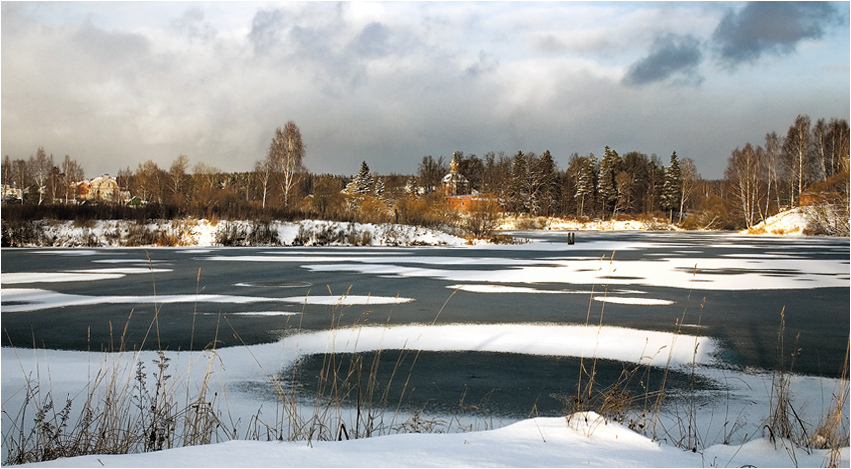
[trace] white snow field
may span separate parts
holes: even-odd
[[[698,454],[659,444],[616,423],[607,423],[595,413],[574,414],[569,421],[564,418],[534,418],[489,431],[440,434],[401,434],[347,441],[282,442],[232,441],[214,445],[187,447],[143,454],[85,456],[24,465],[30,467],[360,467],[708,467],[796,467],[818,467],[824,465],[827,451],[798,452],[793,459],[786,451],[783,442],[772,443],[766,439],[758,439],[739,446],[715,445]],[[847,450],[843,454],[843,464],[847,466]]]

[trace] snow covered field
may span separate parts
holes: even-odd
[[[563,418],[534,418],[490,431],[442,434],[401,434],[365,439],[336,442],[276,442],[234,441],[213,445],[187,447],[143,454],[85,456],[26,465],[30,467],[823,467],[827,460],[823,449],[810,452],[794,451],[784,442],[772,443],[766,439],[757,439],[741,445],[715,445],[697,454],[654,442],[616,423],[606,422],[594,413],[574,415],[569,421]],[[842,465],[847,467],[848,449],[843,451]]]
[[[440,434],[401,434],[338,442],[276,442],[236,441],[150,453],[118,456],[102,455],[62,459],[31,466],[56,467],[523,467],[744,467],[818,467],[827,464],[827,450],[800,449],[790,442],[759,436],[759,425],[769,413],[770,374],[746,373],[700,366],[698,373],[727,384],[725,401],[701,404],[694,425],[706,442],[696,453],[676,447],[660,432],[658,441],[594,414],[576,414],[569,418],[537,418],[516,422],[495,430]],[[517,353],[590,354],[592,349],[601,357],[638,361],[668,360],[668,352],[650,358],[646,352],[673,345],[672,361],[675,367],[686,366],[694,357],[698,363],[711,362],[714,342],[697,336],[654,333],[648,331],[542,326],[478,326],[460,325],[354,329],[305,334],[273,344],[220,349],[213,359],[206,353],[169,353],[171,369],[184,376],[194,376],[185,384],[200,382],[208,362],[216,365],[215,379],[210,391],[220,393],[240,382],[263,382],[263,369],[286,368],[292,358],[332,350],[340,351],[406,347],[415,350],[494,350]],[[130,376],[137,361],[150,363],[157,358],[154,352],[105,356],[98,353],[2,349],[4,409],[19,400],[24,377],[40,375],[44,386],[72,394],[84,392],[95,369],[113,370],[116,363]],[[816,418],[839,388],[838,380],[796,376],[792,384],[796,407],[804,419]],[[230,390],[228,411],[253,413],[251,396]],[[681,411],[661,416],[667,427],[675,431],[678,419],[685,419],[688,411]],[[712,443],[730,433],[730,445]],[[842,452],[843,466],[848,464],[848,447]],[[697,343],[697,354],[691,352]]]
[[[827,451],[802,448],[782,439],[771,440],[764,427],[772,406],[772,374],[766,370],[740,369],[724,364],[724,343],[702,334],[702,325],[689,322],[677,333],[621,327],[566,324],[438,324],[372,325],[320,331],[301,331],[266,344],[219,348],[215,353],[166,351],[172,372],[183,380],[175,396],[198,387],[210,364],[213,374],[209,391],[219,393],[222,410],[234,421],[257,413],[258,399],[247,387],[268,385],[267,371],[286,370],[299,359],[331,351],[338,353],[384,350],[493,352],[539,356],[594,357],[647,366],[660,371],[670,363],[671,369],[695,373],[718,387],[696,391],[694,396],[671,396],[671,404],[659,415],[659,431],[640,433],[591,413],[562,418],[537,418],[499,422],[499,428],[463,433],[448,425],[437,428],[442,434],[400,434],[337,442],[279,442],[235,441],[142,454],[86,456],[37,464],[52,467],[488,467],[664,467],[821,466],[827,463]],[[535,294],[581,296],[598,304],[632,305],[641,311],[670,304],[671,300],[645,295],[641,285],[709,291],[776,290],[829,287],[848,288],[848,262],[808,259],[796,252],[796,247],[778,243],[773,253],[760,255],[742,236],[718,237],[731,252],[718,259],[689,256],[689,241],[681,241],[665,258],[590,259],[566,255],[562,246],[542,242],[486,249],[539,251],[545,254],[533,260],[488,255],[482,246],[463,247],[447,237],[442,240],[470,252],[470,256],[418,255],[392,250],[324,252],[321,256],[302,250],[272,251],[253,256],[197,250],[191,252],[212,262],[295,263],[308,272],[348,273],[386,279],[431,279],[446,282],[447,289],[483,295]],[[180,303],[207,302],[217,304],[248,304],[259,301],[296,305],[305,303],[358,305],[409,304],[413,299],[404,296],[326,295],[267,297],[210,294],[141,296],[105,295],[73,295],[48,289],[50,284],[98,281],[151,273],[151,269],[141,268],[116,258],[127,265],[58,272],[2,272],[3,313],[26,314],[57,307],[70,308],[97,304]],[[150,364],[158,358],[156,352],[113,354],[65,351],[2,348],[3,432],[8,435],[7,415],[16,415],[28,379],[58,396],[83,396],[97,370],[118,370],[132,378],[136,363]],[[839,379],[799,375],[791,376],[792,402],[800,418],[814,428],[830,409],[832,396],[844,392]],[[642,252],[654,246],[655,241],[584,241],[583,249],[605,252]],[[682,449],[674,443],[689,423],[699,440],[695,452]],[[612,286],[604,293],[587,287],[603,280]],[[82,249],[54,252],[77,256],[93,254]],[[843,449],[841,465],[849,466],[849,449]],[[452,418],[443,414],[427,416],[446,423]],[[395,426],[404,423],[408,415],[393,416]],[[154,263],[152,269],[166,271],[174,267]],[[265,314],[298,314],[284,311],[260,311]],[[848,404],[842,418],[847,433]],[[553,289],[553,278],[567,284]]]

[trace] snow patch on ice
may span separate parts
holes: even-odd
[[[31,289],[3,288],[2,292],[3,296],[3,312],[27,312],[53,308],[62,308],[72,306],[82,306],[102,304],[139,304],[143,303],[154,304],[181,303],[225,303],[242,304],[260,302],[278,302],[321,305],[345,305],[394,304],[410,302],[414,299],[401,297],[363,296],[354,295],[334,296],[297,296],[281,298],[207,294],[131,296],[130,295],[112,296],[75,295],[40,289]]]
[[[445,288],[456,290],[477,293],[517,293],[562,294],[591,294],[591,290],[542,290],[529,287],[521,287],[504,285],[482,284],[464,284],[460,285],[449,285]]]
[[[674,302],[669,300],[646,298],[635,298],[612,296],[600,297],[598,296],[593,298],[596,301],[607,303],[634,305],[638,305],[657,306],[674,304]]]
[[[434,326],[414,325],[379,327],[359,327],[328,331],[307,332],[288,337],[283,342],[284,347],[297,347],[298,352],[305,355],[331,352],[348,353],[393,349],[403,350],[495,352],[597,358],[664,367],[670,357],[672,365],[705,364],[712,363],[718,347],[715,340],[709,337],[608,326],[533,324],[497,324],[487,325],[454,324]]]
[[[86,269],[63,272],[9,272],[0,274],[0,283],[7,284],[46,283],[79,282],[84,282],[100,280],[109,280],[122,278],[127,275],[151,273],[159,273],[170,272],[170,269],[128,268],[109,268],[107,269]]]

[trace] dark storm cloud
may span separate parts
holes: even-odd
[[[697,68],[702,58],[699,40],[691,35],[681,36],[669,34],[657,38],[654,43],[649,55],[631,65],[623,79],[624,83],[628,85],[641,85],[665,80],[674,77],[693,82],[700,82],[701,78],[697,75]]]
[[[731,11],[725,14],[712,36],[722,63],[732,67],[744,62],[752,62],[758,59],[764,54],[784,55],[793,52],[799,42],[808,39],[820,39],[831,26],[839,24],[842,20],[840,13],[828,3],[816,2],[753,2],[748,4],[738,13]]]

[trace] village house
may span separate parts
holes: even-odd
[[[13,187],[5,183],[2,187],[2,200],[7,201],[5,200],[10,200],[14,199],[19,200],[23,198],[23,190],[19,188]]]
[[[121,191],[116,178],[107,174],[105,174],[94,178],[76,183],[71,186],[72,193],[75,193],[77,201],[105,201],[119,203],[123,203],[131,198],[128,191]]]

